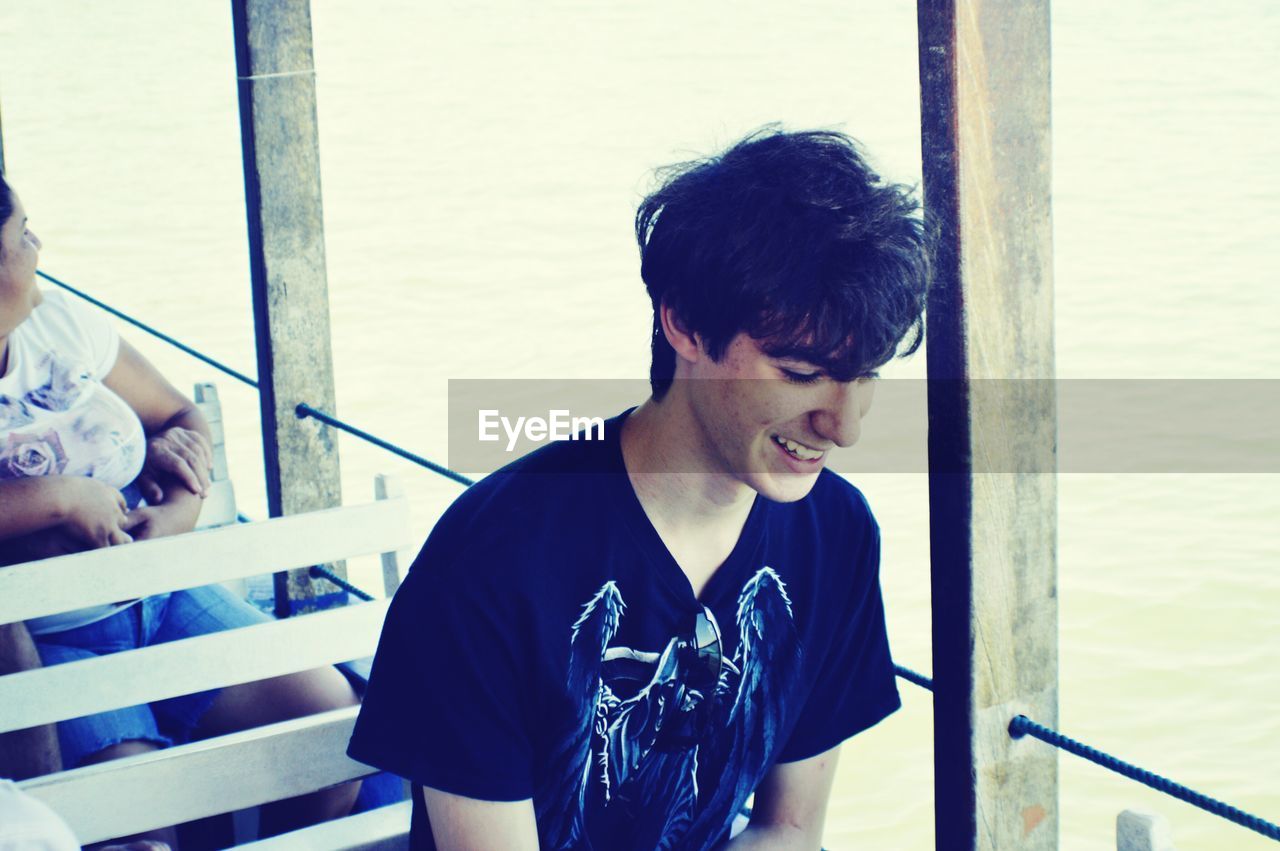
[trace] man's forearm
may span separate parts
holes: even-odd
[[[818,851],[821,846],[820,840],[812,840],[799,828],[789,825],[749,826],[731,840],[720,847],[720,851]]]
[[[0,778],[24,779],[60,771],[62,766],[55,724],[49,724],[0,734]],[[41,661],[33,641],[24,623],[0,625],[0,676],[41,667]]]

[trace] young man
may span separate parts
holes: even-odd
[[[459,498],[435,527],[391,607],[349,753],[355,758],[405,776],[412,784],[414,849],[594,849],[818,848],[839,744],[899,707],[878,582],[879,530],[860,492],[823,466],[829,450],[856,442],[877,366],[919,345],[927,268],[924,228],[905,189],[882,183],[843,134],[765,130],[710,159],[676,167],[640,208],[635,225],[654,314],[652,398],[607,422],[604,441],[555,442],[484,479]],[[732,821],[754,791],[750,827],[729,841]]]

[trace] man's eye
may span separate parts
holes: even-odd
[[[787,381],[796,384],[811,384],[821,379],[822,373],[818,372],[812,373],[804,373],[782,368],[780,370]]]

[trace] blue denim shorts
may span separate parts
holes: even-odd
[[[49,666],[269,621],[270,617],[218,584],[149,597],[102,620],[81,627],[33,637],[43,664]],[[87,757],[123,741],[142,740],[164,747],[187,742],[221,690],[217,689],[77,718],[56,724],[65,769],[77,767]]]

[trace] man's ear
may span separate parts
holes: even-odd
[[[696,334],[688,330],[673,308],[665,303],[660,306],[659,314],[662,328],[665,338],[679,357],[691,362],[697,362],[703,353],[700,340]]]

